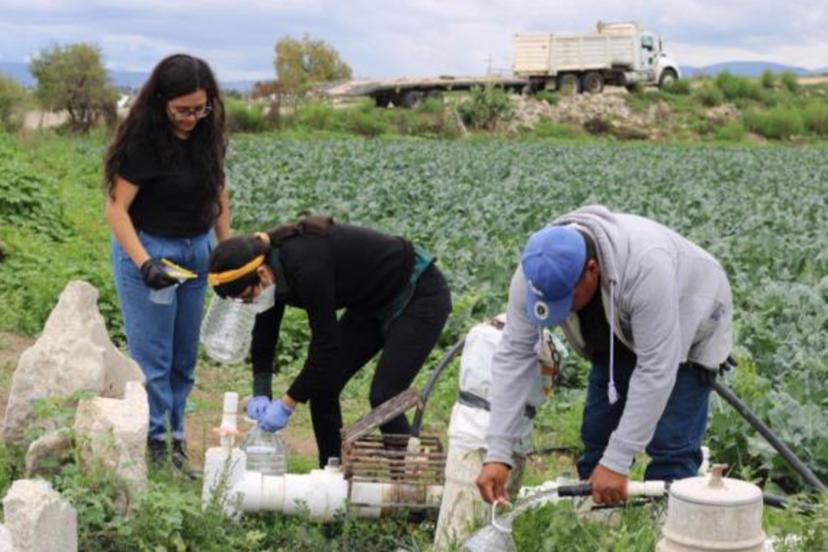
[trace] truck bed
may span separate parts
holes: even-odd
[[[509,76],[493,76],[451,76],[409,77],[394,79],[366,80],[354,80],[330,85],[321,91],[325,95],[333,97],[362,96],[372,96],[377,94],[391,92],[400,93],[408,90],[435,91],[468,90],[475,86],[493,85],[511,89],[517,89],[527,85],[529,81],[524,78]]]
[[[518,75],[527,77],[536,76],[554,76],[561,72],[574,71],[602,70],[614,67],[634,67],[637,53],[637,39],[635,35],[615,35],[590,33],[581,35],[563,35],[545,34],[515,35],[514,40],[514,58],[513,71]]]

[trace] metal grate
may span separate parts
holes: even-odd
[[[378,427],[415,406],[421,406],[420,394],[415,389],[411,388],[376,408],[363,418],[341,430],[342,440],[341,464],[344,475],[352,484],[360,482],[390,484],[388,491],[394,495],[391,501],[385,503],[385,508],[412,509],[431,508],[426,499],[428,487],[442,485],[444,481],[446,454],[438,437],[425,435],[418,437],[396,434],[379,435]]]

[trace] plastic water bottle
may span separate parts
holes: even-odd
[[[243,449],[247,455],[247,470],[260,472],[264,475],[284,475],[287,470],[287,446],[278,434],[264,431],[257,424],[247,433],[244,444]]]
[[[168,305],[172,304],[177,288],[180,284],[175,284],[159,289],[151,289],[149,293],[149,299],[154,303],[162,305]]]
[[[231,364],[242,362],[249,350],[256,315],[245,306],[239,302],[213,295],[206,315],[202,323],[201,332],[201,342],[207,354],[213,359],[219,362]]]

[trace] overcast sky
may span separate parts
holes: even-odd
[[[828,67],[828,0],[584,0],[576,1],[502,0],[143,0],[0,0],[0,61],[27,61],[33,53],[53,43],[94,42],[102,48],[107,66],[114,69],[149,71],[163,55],[183,51],[206,58],[223,81],[274,78],[273,47],[280,36],[306,33],[330,42],[353,68],[355,76],[385,77],[407,75],[482,74],[490,63],[494,69],[507,70],[511,63],[511,34],[525,32],[588,31],[597,20],[616,21],[636,20],[663,36],[667,50],[683,65],[701,66],[723,61],[770,61],[811,68]]]

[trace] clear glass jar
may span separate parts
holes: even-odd
[[[247,470],[260,472],[264,475],[284,475],[287,470],[287,446],[277,432],[266,432],[256,425],[246,435],[243,448],[247,456]]]

